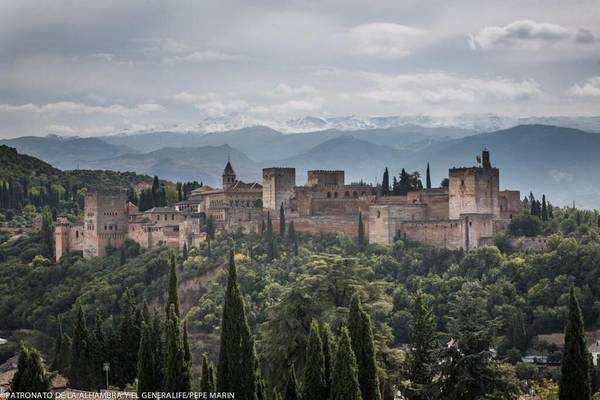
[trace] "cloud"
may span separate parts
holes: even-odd
[[[314,87],[306,85],[302,86],[294,87],[284,83],[279,83],[275,88],[275,89],[270,92],[273,96],[296,96],[313,95],[317,94],[317,90]]]
[[[208,49],[209,50],[195,51],[182,55],[178,55],[171,57],[167,57],[163,59],[164,64],[172,65],[189,62],[192,63],[209,63],[240,60],[243,58],[240,56],[226,53]]]
[[[590,44],[599,42],[600,38],[588,30],[529,20],[519,20],[503,26],[487,26],[483,28],[478,32],[469,36],[469,43],[472,49],[486,49],[498,47],[522,46],[527,47],[540,47],[561,42],[572,44]]]
[[[39,105],[30,103],[17,105],[9,104],[0,104],[0,112],[19,112],[56,115],[57,114],[80,115],[85,115],[98,114],[111,116],[128,117],[145,115],[151,113],[163,111],[164,109],[161,105],[152,103],[140,104],[132,107],[116,104],[105,106],[90,105],[83,103],[65,101],[61,102],[56,102]]]
[[[418,44],[423,42],[424,31],[403,25],[379,22],[359,25],[350,29],[349,36],[354,46],[355,53],[381,58],[388,58],[390,59],[403,57],[409,54]]]
[[[596,75],[598,76],[593,76],[587,79],[582,85],[575,84],[566,92],[571,96],[594,97],[600,97],[600,75]]]
[[[368,99],[383,103],[398,104],[407,104],[418,103],[437,104],[458,102],[463,103],[478,103],[484,101],[525,101],[542,96],[542,91],[539,84],[534,80],[517,81],[506,79],[488,79],[466,78],[443,72],[430,72],[432,73],[391,75],[375,74],[366,74],[366,78],[376,83],[379,88],[369,91],[364,94]]]
[[[299,100],[290,100],[277,104],[265,105],[253,107],[251,111],[258,114],[267,115],[285,115],[296,114],[299,112],[311,112],[319,110],[323,107],[324,101],[321,97],[315,97],[314,98]]]

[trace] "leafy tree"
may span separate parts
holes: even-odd
[[[47,372],[42,363],[41,355],[36,349],[27,347],[22,344],[17,364],[17,369],[11,383],[10,389],[11,393],[44,393],[50,391],[53,377]]]
[[[284,208],[283,203],[281,203],[279,213],[279,234],[282,240],[285,238],[286,223],[285,220],[285,212]]]
[[[388,196],[390,193],[390,189],[389,174],[387,166],[383,174],[382,185],[382,195],[384,196]]]
[[[341,333],[333,370],[331,391],[329,400],[362,400],[361,390],[358,379],[358,369],[355,357],[352,348],[351,342],[347,327],[342,327]]]
[[[306,350],[306,364],[304,372],[304,383],[303,390],[304,394],[303,398],[306,399],[314,398],[327,399],[327,383],[325,373],[325,357],[323,351],[323,345],[317,323],[314,320],[311,324],[311,328],[308,343]]]
[[[201,378],[200,385],[200,391],[207,393],[215,392],[216,389],[214,372],[214,368],[212,363],[205,353],[202,360]]]
[[[296,379],[295,369],[293,363],[288,369],[288,375],[286,383],[285,396],[285,400],[299,400],[300,396],[298,390],[298,383]]]
[[[523,214],[524,215],[518,215],[513,217],[509,223],[508,228],[511,234],[515,236],[525,236],[532,237],[537,235],[541,232],[542,226],[539,218],[535,217],[535,216]]]
[[[164,391],[168,393],[175,394],[179,392],[189,392],[191,389],[191,369],[189,364],[185,358],[185,352],[180,327],[180,322],[175,310],[175,305],[171,304],[166,322],[165,336],[166,340],[165,345],[166,354],[164,386]]]
[[[408,371],[411,384],[411,390],[415,399],[425,399],[428,397],[423,395],[422,389],[428,385],[433,381],[434,372],[432,368],[437,359],[438,337],[436,330],[436,321],[428,299],[421,290],[418,289],[412,300],[410,310],[411,315],[409,328],[410,346],[407,356]]]
[[[565,330],[565,339],[564,352],[561,367],[561,375],[559,387],[559,400],[587,400],[591,399],[589,370],[588,361],[588,353],[585,340],[583,319],[581,309],[573,287],[570,288],[569,295],[568,318]]]
[[[355,355],[358,369],[358,377],[361,391],[363,399],[371,399],[376,400],[380,399],[379,383],[375,347],[372,330],[370,317],[362,308],[359,295],[354,293],[351,302],[348,323],[348,329],[352,344],[352,348]]]
[[[224,301],[222,317],[219,359],[217,378],[217,390],[221,392],[233,392],[238,398],[253,400],[256,392],[256,358],[253,339],[247,322],[243,298],[238,285],[236,268],[234,258],[234,252],[233,247],[230,251],[229,271]]]

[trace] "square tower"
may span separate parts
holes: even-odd
[[[128,219],[127,196],[126,192],[122,190],[117,190],[109,192],[91,192],[87,193],[85,199],[84,222],[84,236],[83,255],[87,258],[97,256],[104,256],[106,253],[106,247],[110,245],[117,248],[122,247],[128,232]]]
[[[262,198],[263,208],[272,211],[278,211],[282,203],[284,208],[288,208],[289,201],[294,195],[294,189],[296,184],[295,173],[295,168],[286,168],[275,167],[271,168],[263,168],[263,179]]]
[[[499,169],[491,166],[489,159],[489,152],[484,151],[482,166],[478,167],[460,168],[454,168],[449,170],[449,219],[460,219],[462,214],[490,214],[496,217],[500,218],[499,195]]]

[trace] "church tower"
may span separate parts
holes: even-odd
[[[235,185],[236,181],[236,176],[235,172],[232,167],[230,162],[228,159],[228,161],[222,175],[222,183],[223,189],[227,189]]]

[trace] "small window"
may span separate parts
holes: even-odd
[[[331,192],[327,192],[327,198],[331,198]]]
[[[334,198],[338,198],[338,192],[334,192]]]

